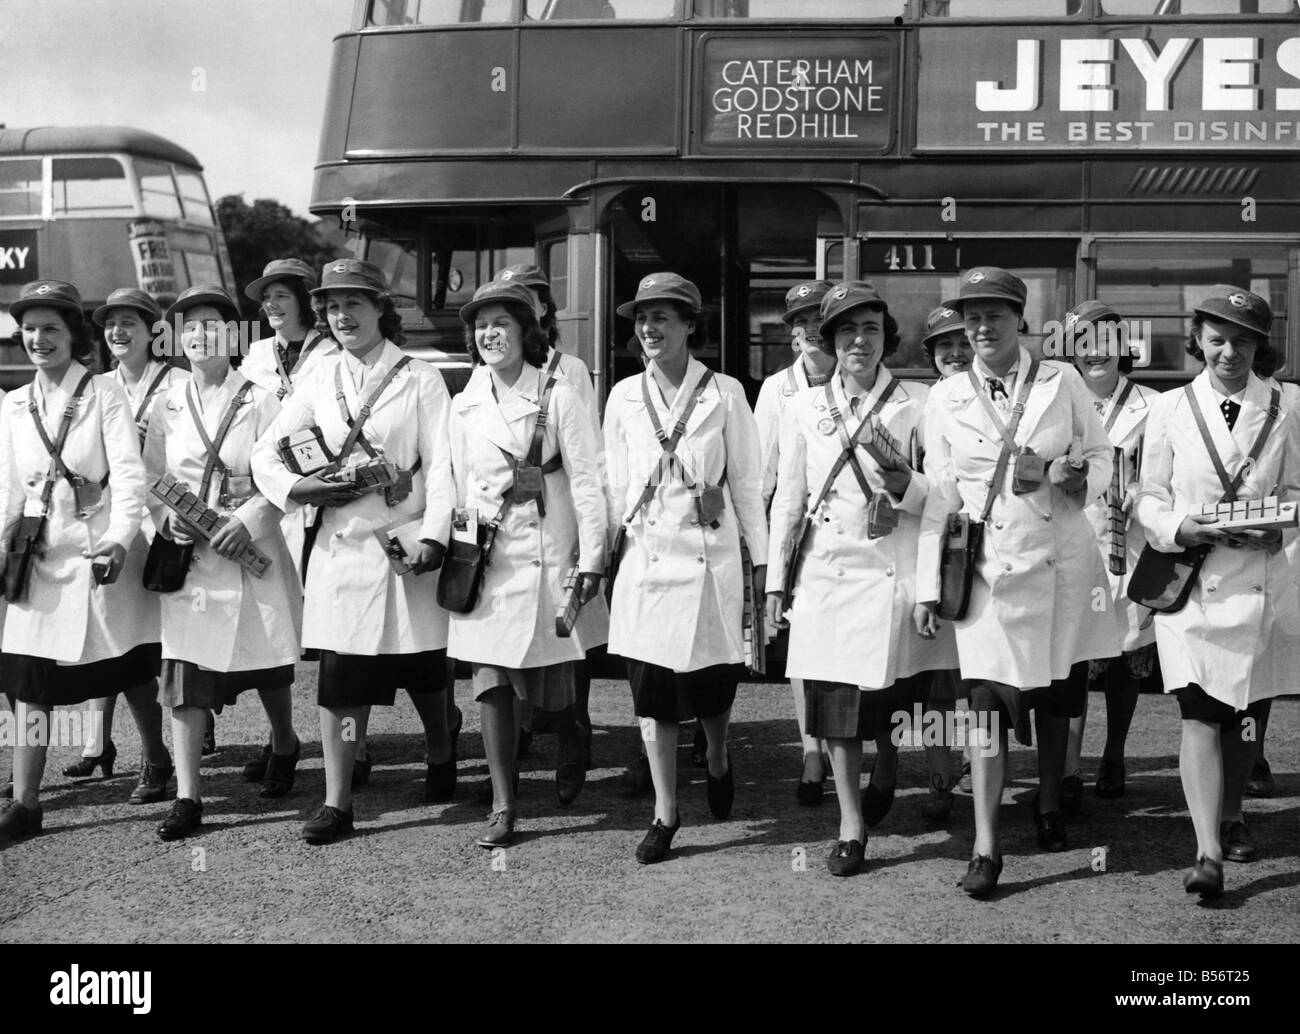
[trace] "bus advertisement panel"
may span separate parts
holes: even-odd
[[[919,33],[920,68],[917,80],[917,150],[934,152],[1007,150],[1018,151],[1087,150],[1295,151],[1300,148],[1300,35],[1292,24],[1199,25],[1185,23],[1167,26],[1033,26],[1010,31],[1002,27],[922,28]]]

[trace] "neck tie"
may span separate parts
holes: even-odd
[[[1230,431],[1234,428],[1236,420],[1240,411],[1240,405],[1233,400],[1225,398],[1220,407]]]
[[[852,416],[856,417],[858,413],[860,398],[857,396],[850,396],[850,411]]]
[[[989,377],[986,382],[986,385],[992,400],[996,401],[1000,398],[1004,399],[1008,399],[1008,394],[1004,383],[1001,379]]]

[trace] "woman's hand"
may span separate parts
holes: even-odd
[[[110,585],[114,583],[121,572],[125,560],[126,552],[125,548],[116,542],[104,542],[92,552],[83,552],[83,556],[89,558],[93,565],[97,560],[106,565],[104,574],[99,579],[99,584]]]
[[[787,628],[788,624],[783,612],[783,593],[770,593],[766,595],[765,614],[769,629],[775,630]]]
[[[1211,526],[1217,522],[1215,516],[1204,514],[1188,515],[1182,522],[1175,537],[1176,544],[1184,548],[1205,545],[1212,545],[1225,539],[1224,532]]]
[[[193,534],[175,513],[169,513],[162,533],[178,545],[187,546],[194,544]]]
[[[347,505],[362,495],[361,490],[351,483],[336,480],[330,475],[320,472],[301,478],[290,491],[289,496],[295,502],[323,507],[339,507]]]
[[[241,550],[251,543],[252,537],[245,525],[238,518],[232,517],[216,532],[211,541],[211,546],[218,555],[228,559],[235,559]]]
[[[1239,531],[1228,533],[1226,537],[1229,544],[1239,547],[1264,551],[1270,555],[1274,555],[1282,548],[1283,540],[1282,531],[1278,529],[1244,529]]]
[[[441,567],[445,553],[445,548],[435,540],[422,540],[422,546],[412,566],[412,573],[419,575],[437,570]]]
[[[941,627],[937,615],[937,602],[918,602],[914,607],[914,621],[918,634],[925,639],[934,639]]]
[[[577,590],[577,597],[580,605],[584,605],[594,598],[599,593],[602,574],[594,572],[580,572],[578,577]]]
[[[1068,495],[1075,495],[1086,489],[1089,466],[1087,459],[1083,459],[1080,466],[1076,467],[1070,461],[1068,456],[1061,456],[1050,463],[1048,472],[1049,482]]]
[[[905,469],[887,470],[881,471],[885,487],[892,496],[901,500],[910,486],[912,474],[910,470]]]

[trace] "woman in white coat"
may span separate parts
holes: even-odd
[[[1089,659],[1115,656],[1118,625],[1110,604],[1094,609],[1095,590],[1108,594],[1108,584],[1083,507],[1110,482],[1111,448],[1086,388],[1072,364],[1033,360],[1018,342],[1027,290],[1021,278],[996,267],[978,267],[961,276],[958,296],[943,305],[961,312],[977,359],[967,374],[942,380],[932,388],[925,414],[926,464],[931,483],[919,543],[916,622],[923,635],[937,635],[941,556],[950,515],[963,512],[977,522],[990,501],[966,616],[954,623],[961,671],[985,743],[971,750],[976,832],[973,857],[961,886],[975,898],[994,892],[1002,866],[997,834],[998,814],[1006,772],[1007,730],[1032,708],[1038,737],[1039,789],[1032,804],[1040,849],[1059,852],[1069,847],[1058,800],[1070,717],[1080,711]],[[995,477],[1013,417],[1013,406],[1023,409],[1001,479]]]
[[[877,766],[897,769],[897,746],[892,737],[892,714],[920,702],[933,670],[954,667],[957,659],[950,629],[931,642],[919,637],[913,623],[917,537],[929,482],[911,466],[927,389],[918,382],[896,380],[882,362],[898,345],[897,327],[881,297],[869,282],[851,281],[834,286],[821,303],[820,339],[834,349],[838,369],[826,386],[804,390],[789,403],[782,426],[779,473],[772,508],[767,582],[769,623],[778,624],[788,615],[790,634],[787,674],[804,680],[810,735],[828,740],[841,815],[838,841],[827,861],[831,874],[848,877],[862,871],[867,835],[859,791],[863,738],[878,741]],[[880,425],[901,448],[899,458],[884,463],[863,447]],[[786,586],[786,566],[797,544],[807,508],[816,505],[811,532],[797,559],[793,586]],[[793,609],[783,614],[783,596],[788,588],[794,591]]]
[[[530,293],[536,318],[548,344],[542,369],[548,374],[553,373],[577,395],[582,409],[587,416],[597,440],[597,472],[603,486],[604,471],[603,437],[600,411],[591,375],[584,361],[575,354],[561,350],[556,303],[546,274],[534,263],[522,263],[506,267],[497,274],[496,279],[506,283],[522,284]],[[590,769],[592,736],[589,709],[591,665],[586,656],[575,664],[575,716],[584,727],[584,765]],[[608,639],[608,609],[604,596],[599,594],[590,601],[585,619],[589,626],[586,639],[589,653],[604,646]],[[521,741],[521,754],[527,750]],[[480,370],[475,373],[481,377],[485,371]],[[531,740],[531,723],[527,727]],[[521,713],[529,710],[520,705]]]
[[[152,346],[163,317],[162,309],[151,296],[137,288],[121,288],[110,292],[104,304],[93,312],[92,321],[103,330],[105,343],[116,364],[110,374],[124,389],[142,448],[153,400],[170,386],[188,378],[188,371],[171,362],[165,353],[156,355]],[[111,775],[117,752],[111,734],[117,697],[95,699],[88,704],[90,712],[101,717],[89,724],[93,734],[86,738],[81,759],[64,769],[64,775],[71,778],[88,778],[99,768],[106,779]],[[146,543],[153,536],[152,524],[146,515],[141,532]]]
[[[1101,683],[1106,703],[1107,733],[1095,786],[1097,794],[1104,798],[1121,798],[1126,791],[1125,746],[1143,679],[1151,675],[1155,660],[1155,631],[1145,610],[1127,599],[1127,582],[1147,541],[1134,510],[1143,434],[1151,403],[1160,393],[1127,378],[1133,364],[1116,310],[1096,300],[1087,300],[1072,308],[1062,320],[1063,341],[1092,396],[1092,400],[1114,450],[1112,480],[1103,493],[1089,501],[1086,510],[1108,575],[1111,604],[1116,608],[1123,627],[1122,655],[1090,662],[1089,684]],[[1088,697],[1084,697],[1084,713],[1071,720],[1065,772],[1061,787],[1061,804],[1066,813],[1080,810],[1083,784],[1079,773]]]
[[[825,279],[797,284],[787,292],[782,320],[790,329],[795,358],[791,365],[766,378],[761,387],[754,411],[759,433],[763,472],[763,499],[765,511],[770,511],[777,482],[780,451],[780,433],[785,412],[794,398],[805,389],[828,383],[835,368],[835,358],[832,350],[822,348],[819,335],[821,301],[833,285]],[[807,733],[803,681],[792,677],[791,682],[796,719],[803,750],[803,767],[796,789],[796,801],[807,806],[816,806],[822,802],[826,777],[822,743]]]
[[[306,578],[302,646],[321,650],[318,696],[326,772],[326,800],[302,833],[309,843],[329,843],[353,830],[351,779],[357,738],[363,736],[371,705],[392,705],[397,688],[406,688],[426,730],[428,773],[426,797],[447,801],[455,791],[455,746],[445,718],[447,614],[436,602],[436,579],[421,576],[439,568],[450,528],[453,491],[447,433],[449,398],[442,376],[431,365],[405,356],[393,339],[400,340],[400,323],[383,272],[371,263],[346,258],[326,265],[314,297],[319,298],[342,353],[323,359],[285,401],[281,413],[254,448],[253,475],[266,497],[288,514],[308,503],[326,508]],[[371,450],[411,476],[409,490],[360,492],[328,471],[301,476],[289,468],[276,445],[280,439],[316,426],[331,454],[338,456],[349,437],[349,427],[361,418],[363,436],[339,464],[364,463]],[[418,518],[420,546],[408,574],[397,574],[375,532],[393,523],[408,523]]]
[[[466,324],[466,347],[486,368],[453,400],[450,433],[458,506],[475,511],[479,521],[491,521],[503,511],[475,609],[450,615],[449,653],[472,666],[475,695],[480,700],[484,741],[494,794],[491,815],[477,843],[488,849],[510,844],[515,822],[516,699],[552,715],[560,746],[555,786],[561,805],[574,802],[585,780],[584,729],[574,714],[574,667],[607,623],[583,605],[569,639],[556,636],[556,609],[565,601],[565,578],[575,572],[577,601],[586,605],[596,597],[604,564],[606,527],[605,502],[597,465],[598,441],[577,391],[545,370],[546,338],[534,315],[530,291],[520,283],[495,281],[481,287],[459,313]],[[521,485],[519,467],[540,469],[540,490]]]
[[[696,285],[668,271],[643,277],[634,300],[619,307],[618,315],[633,319],[648,363],[646,372],[617,383],[607,404],[605,427],[610,527],[626,527],[626,540],[611,598],[610,652],[626,659],[656,795],[654,822],[636,852],[640,863],[662,862],[681,823],[677,807],[676,750],[678,723],[692,713],[701,720],[707,736],[707,798],[714,817],[727,818],[734,800],[734,771],[726,744],[729,716],[746,655],[744,635],[744,577],[741,538],[759,563],[766,558],[768,541],[761,495],[761,459],[756,425],[739,382],[711,371],[688,354],[688,341],[700,328],[701,298]],[[665,455],[668,443],[675,445],[674,456]]]
[[[142,773],[133,800],[159,800],[173,769],[163,740],[157,699],[158,610],[141,585],[143,551],[137,538],[144,511],[145,479],[135,427],[123,389],[110,376],[92,375],[82,363],[92,355],[77,289],[70,284],[48,280],[26,285],[11,310],[21,329],[25,349],[37,372],[33,381],[9,394],[0,407],[0,512],[4,519],[6,549],[11,549],[25,517],[46,520],[23,594],[7,608],[0,659],[0,683],[17,698],[18,728],[28,729],[27,715],[47,728],[51,707],[71,705],[124,690],[142,736]],[[0,841],[41,831],[42,813],[38,798],[48,745],[47,737],[38,735],[33,743],[25,737],[15,748],[14,799],[0,819]],[[54,465],[45,437],[61,457]],[[0,559],[0,574],[11,560],[7,555]],[[47,491],[47,471],[56,474]]]
[[[1295,636],[1300,635],[1300,594],[1283,549],[1296,531],[1250,530],[1227,533],[1215,527],[1213,517],[1196,513],[1201,505],[1222,501],[1226,492],[1196,418],[1198,412],[1237,498],[1300,501],[1300,415],[1250,370],[1260,350],[1272,350],[1267,339],[1273,316],[1266,300],[1245,289],[1225,285],[1212,288],[1208,297],[1195,307],[1188,351],[1206,366],[1185,390],[1171,391],[1153,400],[1147,422],[1137,513],[1153,549],[1171,553],[1198,546],[1211,546],[1185,606],[1177,612],[1155,614],[1156,639],[1165,691],[1177,694],[1182,720],[1180,773],[1197,840],[1195,865],[1183,880],[1186,891],[1214,898],[1223,893],[1223,860],[1251,862],[1258,853],[1242,813],[1242,791],[1255,756],[1258,716],[1265,701],[1294,689]]]
[[[273,752],[263,778],[262,797],[280,797],[291,791],[302,746],[293,729],[291,691],[301,632],[301,587],[279,527],[281,513],[255,488],[249,462],[254,444],[280,411],[275,395],[253,384],[229,366],[234,343],[228,340],[226,326],[239,318],[234,301],[217,285],[199,285],[186,290],[168,312],[183,321],[182,345],[193,370],[193,380],[175,385],[156,401],[146,441],[145,462],[150,484],[168,473],[228,520],[210,542],[196,538],[188,526],[152,492],[147,503],[159,536],[194,551],[181,588],[161,595],[163,662],[159,698],[171,711],[178,780],[177,799],[157,833],[163,841],[183,838],[200,827],[203,813],[199,768],[206,715],[234,702],[244,689],[258,690],[271,725]],[[236,558],[250,545],[272,561],[262,577],[255,577]]]

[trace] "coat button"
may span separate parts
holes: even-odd
[[[542,562],[538,559],[534,559],[530,562],[532,567],[540,567]]]
[[[697,562],[701,564],[705,563],[705,557],[702,555],[697,555]]]
[[[885,574],[889,577],[893,577],[895,572],[893,566],[886,568]]]
[[[1012,568],[1011,564],[1007,563],[1003,563],[1003,570],[1006,572],[1011,572]]]
[[[1046,562],[1048,566],[1054,566],[1056,561],[1055,562],[1055,558],[1048,558]]]
[[[334,534],[334,539],[343,539],[343,532],[337,530]]]
[[[1217,589],[1217,585],[1211,585],[1207,587],[1207,592],[1214,593]]]
[[[1053,519],[1051,514],[1043,514],[1043,521],[1049,522]]]
[[[652,563],[654,562],[658,562],[659,557],[658,559],[657,555],[651,555],[649,559]]]
[[[845,573],[844,568],[837,568],[836,573],[837,577],[843,577]]]
[[[1002,530],[1004,526],[1003,522],[999,521],[994,523],[994,528],[997,530]]]
[[[657,520],[654,518],[648,518],[646,523],[650,526],[654,526],[657,524]]]
[[[1262,592],[1263,590],[1262,585],[1256,584],[1251,587],[1252,591],[1257,592]]]
[[[528,524],[529,527],[534,529],[538,527],[538,523],[535,521],[529,521]]]
[[[690,526],[695,527],[699,527],[700,523],[698,519],[692,519],[690,522]]]
[[[484,481],[480,481],[478,485],[478,490],[485,493],[488,489],[488,484]]]

